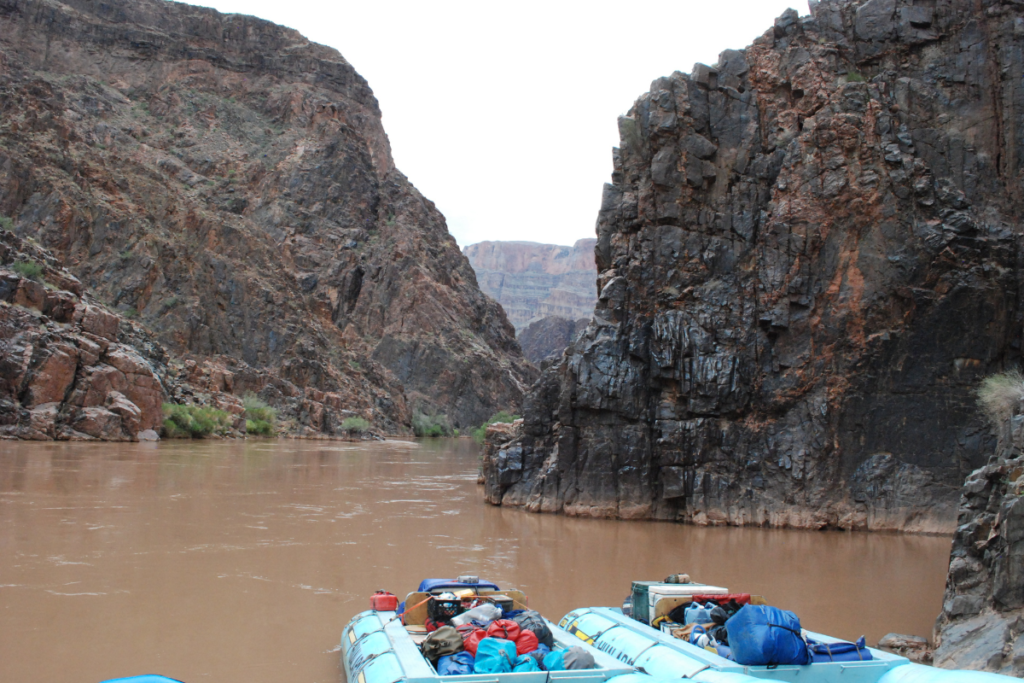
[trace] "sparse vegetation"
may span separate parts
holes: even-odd
[[[250,435],[269,436],[274,436],[274,429],[271,423],[261,420],[252,420],[246,419],[246,433]]]
[[[13,264],[12,269],[23,277],[40,282],[43,271],[42,265],[33,261],[21,261]]]
[[[138,317],[139,311],[134,307],[129,307],[124,313],[125,317],[129,318],[129,319],[133,318]]]
[[[0,215],[0,229],[8,231],[13,231],[13,220],[6,216]]]
[[[866,78],[858,72],[854,71],[851,71],[846,74],[845,78],[846,82],[850,83],[854,83],[865,82]]]
[[[214,434],[224,434],[230,427],[233,419],[227,412],[208,407],[165,403],[163,407],[165,418],[163,425],[164,436],[168,438],[201,438]]]
[[[484,443],[487,427],[492,424],[501,423],[511,423],[521,418],[520,416],[514,415],[506,411],[499,411],[486,422],[482,425],[472,431],[472,437],[476,443],[480,444]]]
[[[419,437],[435,437],[450,436],[452,433],[452,428],[446,414],[428,414],[417,411],[413,416],[412,423],[414,434]]]
[[[369,431],[371,426],[370,422],[363,418],[358,416],[355,416],[344,419],[341,425],[341,429],[350,435],[362,433]]]
[[[982,382],[977,391],[978,403],[993,427],[997,429],[1008,419],[1013,416],[1024,397],[1024,375],[1017,369],[986,377]]]
[[[639,124],[636,119],[629,117],[623,117],[620,121],[620,129],[623,141],[628,148],[636,154],[640,154],[643,149],[643,141],[642,132]]]
[[[245,410],[246,424],[246,434],[269,436],[276,434],[274,426],[277,416],[276,410],[252,392],[247,392],[243,397],[243,406]]]

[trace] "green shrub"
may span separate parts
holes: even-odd
[[[620,127],[623,142],[625,146],[637,154],[641,154],[644,146],[642,131],[639,123],[636,119],[628,117],[622,117]]]
[[[33,261],[21,261],[13,264],[12,269],[21,276],[32,280],[39,281],[43,272],[43,268],[40,264]]]
[[[256,420],[246,419],[246,432],[251,435],[272,436],[274,435],[274,428],[272,424],[266,421],[257,419]]]
[[[272,407],[252,392],[247,392],[243,397],[243,406],[245,410],[245,417],[249,420],[267,423],[271,425],[276,421],[277,411]]]
[[[511,423],[521,418],[503,410],[493,415],[487,422],[472,431],[472,437],[475,442],[482,445],[485,440],[487,427],[492,424],[501,423]]]
[[[355,416],[346,418],[341,425],[342,430],[350,434],[368,432],[371,426],[370,422],[361,417]]]
[[[171,438],[202,438],[211,434],[223,434],[229,429],[232,423],[231,415],[223,411],[208,407],[165,403],[162,408],[165,415],[164,426],[165,436]]]
[[[982,382],[977,391],[977,397],[979,405],[993,426],[997,429],[1008,419],[1014,415],[1024,396],[1024,377],[1019,370],[1012,370],[987,377]]]
[[[13,231],[13,220],[6,216],[0,215],[0,228],[7,231]]]
[[[446,414],[428,414],[416,411],[413,416],[412,423],[414,434],[420,437],[435,437],[448,436],[452,434],[452,428]]]
[[[849,83],[858,82],[865,82],[866,79],[859,72],[851,71],[846,74],[845,78],[846,82],[851,82]]]

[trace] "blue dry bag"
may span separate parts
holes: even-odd
[[[808,644],[815,662],[860,661],[872,660],[872,655],[866,644],[865,639],[862,635],[855,643],[846,642],[823,643],[808,639]]]
[[[769,606],[747,604],[725,623],[733,660],[742,665],[804,665],[811,663],[811,653],[801,635],[800,620],[794,613]]]
[[[450,675],[466,675],[474,673],[474,657],[468,652],[464,651],[455,654],[440,657],[437,664],[437,670],[438,674],[443,676]]]
[[[518,657],[514,664],[513,671],[518,673],[525,672],[539,672],[541,669],[535,658],[529,654],[523,654]]]
[[[517,659],[516,646],[513,642],[503,639],[487,637],[479,641],[475,661],[474,672],[491,674],[500,673],[510,673]]]
[[[564,657],[565,650],[557,650],[549,653],[543,658],[542,667],[548,671],[558,671],[565,670]]]

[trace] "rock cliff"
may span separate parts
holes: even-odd
[[[455,426],[478,424],[498,409],[517,406],[534,372],[521,354],[504,312],[479,291],[474,273],[446,228],[442,215],[395,169],[376,100],[367,84],[337,51],[311,43],[294,31],[258,19],[157,0],[0,0],[0,213],[18,235],[36,239],[55,254],[101,302],[147,327],[173,354],[240,364],[298,389],[343,396],[354,405],[368,405],[375,425],[381,430],[407,430],[412,410],[447,413]],[[264,386],[264,398],[279,406],[290,398],[272,382]]]
[[[595,279],[597,274],[594,259],[595,239],[580,239],[571,247],[528,242],[498,241],[483,242],[465,247],[463,251],[475,271],[482,290],[501,304],[517,331],[521,333],[530,323],[546,317],[558,317],[570,320],[590,317],[596,300]]]
[[[989,464],[971,474],[964,487],[959,509],[958,526],[954,537],[943,609],[936,625],[937,634],[934,660],[937,666],[992,671],[1024,678],[1024,415],[1016,415],[1006,424],[995,456]]]
[[[534,320],[518,333],[518,340],[527,359],[538,365],[547,360],[557,360],[564,350],[589,323],[589,318],[581,318],[574,321],[556,315]]]
[[[237,359],[220,357],[198,361],[175,359],[142,325],[113,311],[92,297],[49,251],[0,229],[0,437],[39,440],[135,440],[141,436],[155,437],[164,419],[163,402],[209,406],[232,415],[231,436],[245,435],[244,407],[240,396],[247,392],[277,397],[279,431],[295,436],[314,437],[340,433],[342,420],[351,416],[372,417],[379,401],[402,400],[401,386],[379,387],[365,380],[362,385],[349,383],[337,392],[325,392],[309,387],[302,388],[265,369],[254,368]],[[27,276],[18,271],[28,263],[39,267],[39,275]]]
[[[597,222],[598,302],[592,323],[559,364],[547,370],[524,402],[525,423],[519,438],[493,445],[484,462],[487,499],[493,503],[578,515],[670,519],[697,523],[947,532],[955,529],[958,492],[965,477],[984,462],[993,445],[970,396],[980,376],[1019,360],[1021,325],[1021,183],[1024,148],[1024,5],[1000,0],[820,0],[807,18],[789,10],[746,50],[726,50],[716,64],[658,79],[619,122],[621,140]]]

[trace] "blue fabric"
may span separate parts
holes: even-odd
[[[546,655],[551,652],[550,648],[541,642],[535,650],[527,654],[532,657],[540,663],[541,663]]]
[[[501,619],[514,620],[514,618],[520,614],[524,613],[526,610],[519,609],[515,609],[510,611],[503,611]]]
[[[498,586],[492,583],[483,581],[475,584],[469,584],[459,583],[451,579],[424,579],[419,586],[418,592],[428,592],[439,589],[445,589],[458,590],[468,588],[473,588],[489,590],[500,590]]]
[[[537,672],[541,671],[540,665],[538,664],[536,659],[529,654],[523,654],[517,658],[513,667],[513,672]]]
[[[726,622],[729,643],[735,662],[744,665],[803,665],[811,662],[811,653],[800,634],[801,629],[799,619],[794,613],[769,606],[747,604]]]
[[[866,646],[865,638],[863,636],[854,643],[847,642],[829,643],[823,643],[811,640],[808,641],[814,662],[866,661],[872,659],[871,651]]]
[[[135,676],[131,677],[114,679],[110,679],[103,683],[182,683],[176,679],[173,679],[158,675],[149,674],[147,675]]]
[[[510,641],[496,638],[489,637],[481,639],[478,645],[474,669],[474,673],[511,673],[513,664],[517,661],[516,644]]]
[[[542,667],[548,671],[558,671],[565,670],[564,657],[565,650],[557,650],[549,653],[543,658]]]
[[[439,675],[466,675],[474,673],[475,662],[473,656],[468,652],[463,651],[455,654],[441,657],[438,661],[437,666],[437,671]]]

